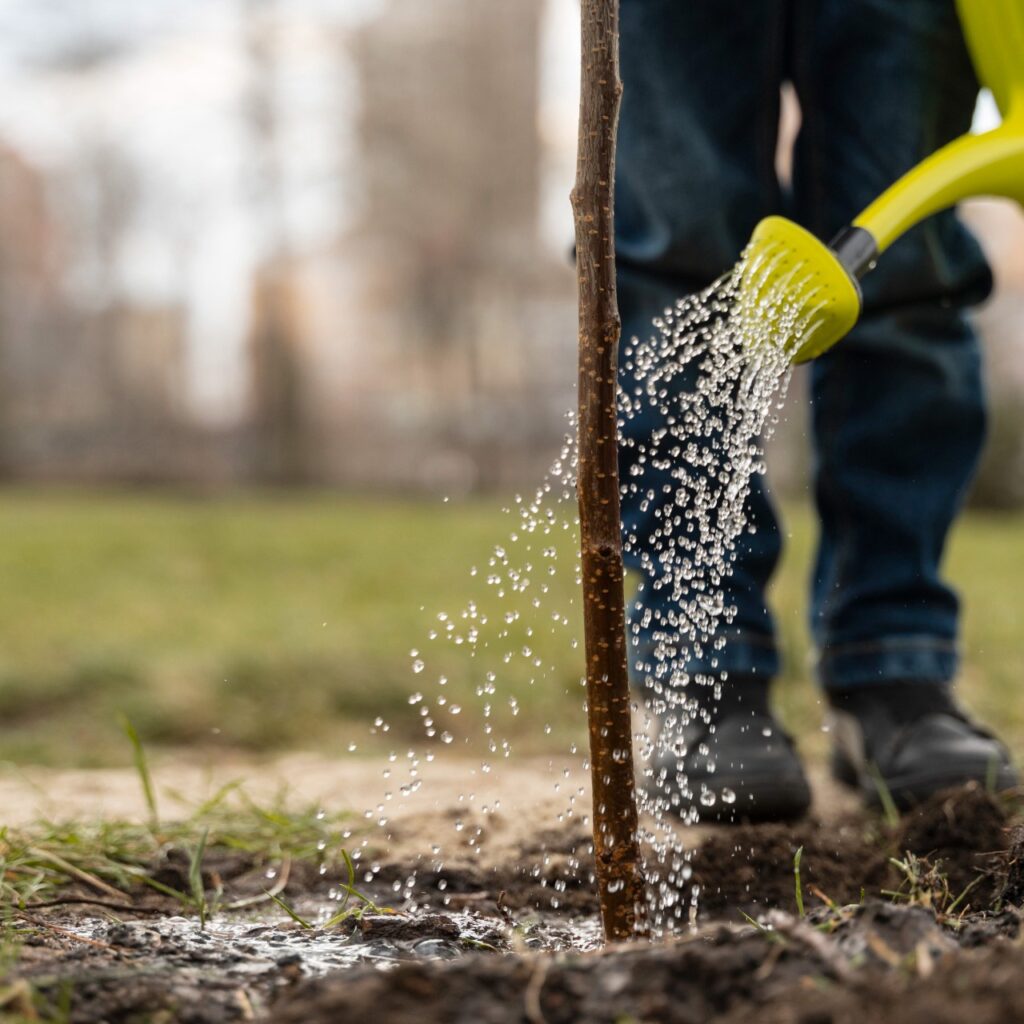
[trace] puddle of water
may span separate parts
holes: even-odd
[[[102,942],[133,954],[137,958],[158,960],[162,968],[199,967],[234,977],[250,977],[277,973],[286,967],[310,977],[366,965],[385,971],[404,961],[449,961],[471,953],[522,950],[583,952],[598,948],[602,940],[597,920],[546,922],[542,918],[513,927],[499,919],[465,911],[438,915],[427,913],[364,917],[362,928],[308,929],[290,921],[219,914],[202,929],[196,919],[174,916],[151,920],[113,923],[105,918],[81,917],[62,921],[61,927],[81,938]],[[326,918],[331,911],[321,906],[319,913]],[[316,920],[316,909],[308,917]]]

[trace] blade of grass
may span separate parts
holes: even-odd
[[[306,930],[315,930],[315,926],[300,915],[282,898],[275,893],[269,890],[264,890],[264,893],[293,920]]]
[[[796,905],[799,916],[801,917],[805,916],[804,903],[801,876],[801,864],[804,846],[800,846],[795,853],[793,864],[795,892]]]
[[[770,934],[770,930],[764,925],[749,914],[741,910],[739,912],[741,917],[749,924],[754,927],[760,932],[764,934]]]
[[[209,832],[208,828],[203,830],[198,843],[190,859],[189,872],[189,880],[191,895],[200,916],[200,928],[205,929],[206,921],[209,908],[202,877],[202,863]]]
[[[139,777],[145,800],[149,813],[151,826],[155,831],[159,826],[159,817],[156,797],[145,751],[141,740],[137,732],[127,715],[121,713],[118,718],[122,729],[132,745],[135,769]]]
[[[27,852],[36,859],[47,862],[66,874],[85,884],[91,888],[115,899],[121,897],[122,893],[93,874],[77,867],[53,851],[35,847],[29,847]]]
[[[891,829],[895,829],[899,826],[900,816],[888,786],[876,764],[872,762],[868,766],[868,772],[877,791],[882,808],[884,819]]]
[[[739,913],[747,922],[758,930],[768,941],[780,944],[785,944],[784,939],[777,932],[758,921],[750,915],[741,910]]]
[[[986,767],[985,784],[986,792],[992,796],[996,796],[996,790],[1000,760],[998,754],[993,754],[988,760]]]
[[[823,904],[830,910],[834,912],[838,911],[839,907],[835,900],[830,897],[818,887],[814,885],[808,885],[808,891],[822,901]]]
[[[980,873],[974,880],[969,883],[961,893],[945,911],[945,914],[951,915],[972,890],[986,877]]]
[[[243,784],[243,780],[239,779],[230,781],[221,786],[211,797],[197,807],[192,815],[193,819],[203,819],[220,808],[228,796],[240,789]]]
[[[355,883],[355,865],[350,855],[345,849],[341,849],[340,854],[346,867],[348,876],[347,883],[348,887],[353,887]]]
[[[348,875],[348,880],[343,886],[347,893],[361,902],[369,909],[379,912],[386,912],[377,906],[373,901],[358,890],[355,885],[355,866],[348,852],[343,849],[339,852],[346,866]]]
[[[355,865],[347,851],[341,848],[340,855],[346,867],[348,877],[347,882],[338,883],[338,888],[345,893],[340,909],[324,923],[324,928],[331,928],[354,916],[357,918],[367,911],[380,914],[390,914],[395,912],[387,908],[381,908],[356,888]],[[348,904],[353,897],[360,902],[361,906],[349,908]]]

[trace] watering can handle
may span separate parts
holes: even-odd
[[[969,49],[980,81],[991,90],[1004,118],[1001,127],[983,134],[961,136],[912,169],[877,199],[853,223],[853,228],[869,233],[875,242],[877,253],[884,251],[893,241],[923,219],[966,198],[982,195],[1008,197],[1024,205],[1024,0],[957,0],[957,7]],[[852,273],[855,269],[844,261]]]
[[[967,198],[978,196],[999,196],[1013,199],[1024,206],[1024,109],[1018,117],[1008,118],[998,129],[979,135],[964,135],[945,146],[906,174],[878,198],[853,221],[853,227],[862,229],[872,236],[880,253],[900,236],[920,221]]]

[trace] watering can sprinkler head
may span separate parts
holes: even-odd
[[[746,251],[738,291],[741,314],[751,322],[765,322],[776,343],[784,345],[792,362],[801,363],[819,356],[846,335],[856,322],[861,312],[861,294],[856,278],[873,263],[876,251],[873,239],[864,231],[849,229],[831,246],[826,245],[805,229],[784,217],[772,216],[763,220],[757,225]]]
[[[739,285],[740,307],[767,319],[770,330],[796,363],[816,358],[841,339],[856,322],[862,305],[857,281],[875,266],[878,257],[898,238],[922,220],[969,197],[985,195],[1011,198],[1024,206],[1024,0],[956,0],[968,47],[980,79],[990,90],[1004,118],[1001,126],[982,134],[960,136],[905,174],[827,245],[803,229],[781,217],[768,217],[757,226],[748,246]]]

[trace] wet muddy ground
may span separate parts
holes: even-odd
[[[580,826],[540,830],[490,865],[470,856],[437,869],[428,858],[410,856],[383,863],[374,881],[359,888],[375,905],[329,929],[320,926],[337,908],[335,883],[311,865],[293,864],[279,894],[300,923],[266,898],[243,910],[214,912],[204,925],[160,894],[139,892],[114,901],[83,887],[62,892],[57,903],[8,914],[0,947],[0,1018],[129,1024],[245,1020],[314,1023],[322,1021],[453,1022],[616,1022],[781,1021],[809,1024],[868,1020],[1005,1022],[1024,1018],[1024,948],[1019,937],[1024,888],[1024,832],[1018,831],[1012,806],[974,786],[940,795],[896,825],[852,812],[822,822],[704,829],[691,866],[700,895],[696,917],[674,938],[601,950],[586,857],[587,838]],[[227,903],[263,896],[268,881],[264,868],[231,851],[213,849],[203,861],[203,884]],[[185,886],[188,860],[172,851],[153,870],[170,885]],[[793,858],[800,847],[800,913]],[[403,897],[413,876],[416,906]]]

